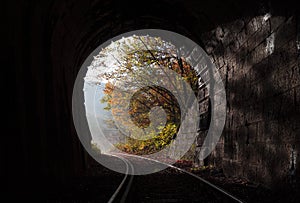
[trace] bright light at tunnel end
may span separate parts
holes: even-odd
[[[102,153],[109,154],[122,154],[126,157],[127,153],[116,148],[111,138],[107,136],[99,122],[97,114],[97,104],[95,100],[98,93],[96,89],[92,89],[94,95],[90,97],[86,96],[83,90],[87,82],[92,82],[98,85],[100,80],[107,82],[104,78],[99,78],[99,75],[104,74],[108,69],[103,69],[108,66],[113,69],[112,67],[122,64],[122,60],[127,52],[122,51],[124,46],[131,51],[143,51],[148,52],[152,50],[168,52],[173,52],[169,55],[174,55],[173,50],[178,57],[184,58],[189,65],[196,71],[199,77],[208,90],[211,104],[211,120],[208,132],[202,144],[199,156],[200,161],[204,159],[213,151],[217,144],[224,128],[226,116],[226,95],[224,85],[217,69],[203,49],[193,41],[184,36],[170,31],[154,29],[147,29],[143,30],[138,30],[122,34],[111,39],[97,47],[87,58],[82,65],[76,79],[73,90],[72,103],[73,120],[79,138],[84,147],[90,155],[102,165],[112,170],[122,173],[129,173],[133,175],[141,175],[153,173],[169,167],[158,162],[171,164],[180,159],[190,148],[197,138],[199,126],[199,103],[190,85],[183,79],[181,75],[167,67],[162,66],[157,64],[152,66],[160,70],[155,73],[144,71],[147,67],[136,67],[138,71],[134,71],[131,75],[127,75],[118,79],[114,84],[118,88],[114,88],[112,95],[120,99],[120,95],[124,95],[122,105],[112,106],[126,112],[134,93],[143,88],[155,85],[165,89],[171,93],[177,101],[181,112],[180,127],[177,133],[176,139],[159,151],[151,154],[141,155],[140,156],[147,159],[153,159],[159,161],[148,164],[134,164],[135,170],[129,171],[122,167],[118,161],[113,161],[105,156],[96,153],[91,145],[91,141],[96,137]],[[166,113],[161,109],[155,109],[153,108],[149,111],[152,112],[150,120],[153,126],[143,129],[139,128],[135,123],[130,121],[130,115],[124,114],[119,116],[113,115],[112,117],[117,129],[123,136],[143,140],[151,139],[151,137],[132,137],[133,132],[144,132],[148,130],[157,129],[159,124],[166,123]],[[160,50],[160,46],[155,46],[158,38],[165,42],[164,50]],[[87,111],[93,112],[87,119]],[[91,125],[96,125],[95,129],[91,131]],[[124,91],[124,86],[128,87],[129,91]],[[102,152],[102,146],[107,149]],[[116,140],[120,138],[112,138]]]

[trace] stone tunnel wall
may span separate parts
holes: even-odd
[[[214,152],[205,160],[207,164],[211,164],[223,168],[225,175],[245,177],[251,181],[263,183],[270,185],[280,182],[289,181],[293,172],[299,177],[300,128],[299,124],[300,94],[300,71],[297,44],[297,21],[296,16],[284,17],[267,15],[246,19],[240,19],[228,24],[221,25],[215,29],[202,35],[202,39],[206,50],[219,71],[226,89],[227,105],[226,123],[220,140]],[[199,93],[200,104],[203,106],[201,112],[202,127],[198,140],[199,147],[207,132],[205,126],[209,119],[208,112],[208,93],[206,88],[200,88]]]

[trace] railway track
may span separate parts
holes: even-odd
[[[134,168],[131,162],[127,160],[127,159],[120,156],[114,155],[109,155],[120,159],[124,162],[124,163],[126,167],[126,173],[122,181],[118,187],[109,200],[108,203],[112,203],[117,202],[123,203],[125,202],[131,186],[133,181],[133,175],[128,175],[130,174],[134,174]]]
[[[126,166],[126,173],[122,181],[118,187],[109,200],[108,203],[119,202],[123,203],[127,201],[127,198],[131,188],[133,184],[133,175],[128,175],[130,174],[134,174],[134,166],[131,162],[130,159],[139,159],[144,161],[153,162],[166,165],[167,166],[190,176],[204,184],[221,195],[227,197],[225,202],[237,202],[242,203],[243,201],[231,194],[219,187],[200,177],[190,172],[172,165],[160,162],[156,160],[139,156],[127,154],[117,153],[113,153],[115,154],[109,154],[109,156],[112,156],[118,158],[122,160]],[[175,199],[173,198],[171,193],[167,195],[169,199],[162,199],[160,200],[159,198],[165,196],[163,195],[156,194],[156,198],[158,198],[159,199],[153,199],[145,202],[182,202],[178,196],[178,194],[174,194]],[[196,199],[195,202],[199,202]],[[218,201],[212,201],[215,202],[220,202]]]

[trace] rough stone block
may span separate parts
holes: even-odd
[[[259,29],[259,26],[258,19],[255,17],[251,19],[246,26],[247,35],[251,36],[253,34]]]
[[[296,110],[297,108],[299,112],[300,106],[300,86],[298,86],[294,88],[294,104],[295,102]],[[299,70],[300,72],[300,69]]]
[[[271,32],[273,32],[277,30],[277,28],[283,24],[285,20],[285,17],[279,16],[275,16],[270,18],[270,22]]]
[[[246,30],[244,29],[240,31],[237,35],[237,39],[241,47],[244,47],[244,43],[246,42],[248,38],[247,37]]]
[[[287,67],[284,69],[280,70],[274,74],[272,74],[271,81],[273,85],[275,90],[274,93],[279,92],[284,92],[290,89],[299,85],[300,83],[299,79],[300,77],[299,71],[297,66],[293,67]]]
[[[295,19],[296,18],[292,17],[288,19],[287,22],[283,23],[278,29],[275,34],[275,47],[279,48],[282,46],[283,46],[292,39],[296,40],[296,24]]]
[[[270,32],[268,26],[263,26],[259,31],[255,32],[255,34],[248,39],[248,44],[246,45],[248,45],[247,49],[250,51],[254,49],[260,44],[264,42],[270,34]]]

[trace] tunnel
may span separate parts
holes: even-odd
[[[72,117],[72,95],[74,83],[79,69],[89,54],[102,43],[122,33],[142,29],[160,29],[175,32],[190,38],[204,49],[218,69],[225,85],[227,100],[227,110],[225,127],[218,145],[211,155],[203,162],[197,161],[198,149],[194,149],[195,165],[211,165],[221,168],[227,177],[240,177],[274,188],[299,182],[300,85],[299,52],[299,14],[296,10],[296,3],[274,3],[270,1],[251,1],[247,2],[223,1],[203,1],[157,0],[144,2],[135,0],[128,1],[114,0],[91,0],[78,2],[66,1],[6,1],[5,6],[4,41],[6,72],[4,77],[13,79],[7,82],[10,88],[5,90],[7,106],[3,106],[8,112],[6,118],[8,131],[3,134],[1,160],[1,176],[5,181],[1,183],[7,189],[6,196],[42,196],[44,190],[54,191],[57,186],[69,184],[70,180],[90,176],[88,172],[97,164],[84,149],[77,136]],[[198,93],[203,129],[199,130],[197,142],[201,143],[207,131],[204,124],[209,125],[209,98],[206,88],[200,88]]]

